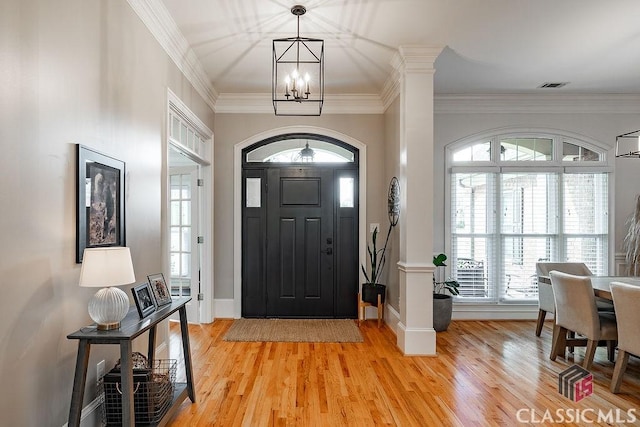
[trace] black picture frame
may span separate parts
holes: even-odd
[[[158,306],[163,306],[171,303],[172,299],[171,294],[162,273],[156,273],[158,274],[149,275],[147,276],[149,284],[151,288]]]
[[[137,285],[132,288],[133,297],[139,314],[140,318],[144,318],[156,311],[156,303],[154,298],[153,293],[149,284],[147,282]]]
[[[76,216],[76,263],[82,263],[84,249],[94,247],[126,246],[125,235],[125,163],[122,161],[77,144]]]

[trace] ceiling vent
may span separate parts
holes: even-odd
[[[565,86],[570,82],[547,82],[537,87],[540,88],[560,88]]]

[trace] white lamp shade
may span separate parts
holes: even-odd
[[[84,287],[103,287],[90,299],[88,308],[89,314],[99,330],[107,330],[119,328],[120,322],[127,314],[129,307],[129,300],[126,293],[114,286],[129,284],[135,282],[135,277],[129,247],[110,247],[108,248],[88,248],[84,250],[83,262],[80,275],[79,284]]]
[[[85,287],[94,287],[117,286],[129,284],[135,282],[135,276],[131,258],[129,247],[109,247],[107,248],[88,248],[84,250],[83,262],[80,275],[79,285]]]

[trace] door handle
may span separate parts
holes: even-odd
[[[320,252],[327,254],[327,255],[331,255],[333,253],[333,249],[330,247],[325,250]]]

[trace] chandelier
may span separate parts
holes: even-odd
[[[616,136],[616,157],[625,157],[640,158],[640,130],[635,131]]]
[[[306,8],[300,5],[296,5],[291,8],[291,13],[297,17],[297,37],[273,39],[272,74],[272,98],[275,115],[282,116],[317,116],[321,115],[324,97],[324,40],[304,37],[300,37],[300,17],[306,13]]]

